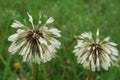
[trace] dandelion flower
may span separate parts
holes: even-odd
[[[19,62],[15,62],[17,63],[14,63],[14,66],[15,70],[20,70],[21,68],[21,66]]]
[[[76,49],[72,52],[77,56],[77,63],[78,63],[82,64],[84,68],[90,69],[92,71],[99,71],[102,67],[104,70],[108,70],[108,68],[112,65],[114,65],[114,61],[118,60],[117,59],[116,57],[118,56],[118,51],[116,47],[117,45],[116,43],[108,41],[110,40],[110,37],[107,37],[101,41],[99,38],[99,30],[97,30],[96,35],[96,40],[93,39],[92,34],[91,32],[87,32],[83,33],[79,36],[80,40],[79,38],[78,43],[74,48]]]
[[[11,26],[12,28],[16,28],[17,30],[18,31],[14,34],[10,36],[9,36],[8,40],[12,42],[12,43],[9,48],[8,51],[12,54],[16,54],[14,53],[18,52],[20,53],[18,54],[23,56],[23,61],[25,61],[34,62],[39,64],[41,62],[46,63],[44,62],[50,61],[54,56],[55,58],[55,53],[57,48],[59,48],[61,43],[55,38],[61,37],[60,31],[58,29],[54,28],[46,27],[50,24],[54,22],[54,20],[51,16],[42,26],[41,16],[40,15],[38,23],[36,26],[33,22],[33,19],[31,15],[28,12],[27,14],[29,18],[29,22],[31,23],[31,28],[30,28],[26,26],[20,22],[16,20],[15,21]]]

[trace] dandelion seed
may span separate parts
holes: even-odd
[[[8,48],[10,49],[8,49],[11,54],[16,54],[14,53],[18,52],[20,53],[18,54],[23,56],[23,61],[25,61],[34,62],[39,64],[41,62],[46,63],[44,62],[50,61],[53,57],[54,59],[55,55],[56,49],[60,47],[61,43],[55,38],[60,37],[61,37],[60,31],[59,30],[55,28],[51,28],[47,27],[46,23],[47,24],[52,23],[54,21],[52,17],[49,18],[45,24],[43,24],[43,26],[36,25],[33,23],[33,19],[31,15],[28,12],[27,14],[29,18],[29,20],[28,20],[31,24],[32,29],[29,28],[22,24],[22,23],[18,21],[12,22],[14,23],[10,26],[13,28],[16,28],[17,30],[17,32],[9,37],[8,40],[12,42],[11,46]],[[41,20],[39,20],[38,23],[39,24],[41,24]],[[38,18],[40,19],[42,18]]]
[[[53,17],[50,17],[46,22],[46,24],[49,24],[54,22],[54,21]]]
[[[114,61],[118,60],[117,59],[116,57],[118,56],[118,51],[116,47],[117,45],[116,43],[108,41],[110,40],[110,37],[106,37],[104,40],[100,41],[99,36],[99,30],[97,30],[96,35],[96,40],[93,39],[92,34],[91,32],[87,32],[83,33],[79,36],[80,40],[78,40],[78,44],[75,46],[75,50],[73,51],[77,57],[77,62],[83,65],[84,68],[91,69],[91,71],[97,71],[95,70],[99,71],[101,67],[102,68],[105,70],[109,70],[107,69],[112,65],[114,65]]]

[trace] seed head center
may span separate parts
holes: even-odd
[[[34,45],[35,43],[35,45],[39,42],[39,38],[43,38],[43,33],[38,30],[32,30],[28,31],[28,32],[26,36],[26,40],[32,44]]]
[[[90,52],[94,54],[96,54],[96,52],[97,50],[99,55],[103,49],[102,48],[100,44],[97,44],[95,43],[91,45],[91,47]]]

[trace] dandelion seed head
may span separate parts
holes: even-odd
[[[44,63],[51,60],[51,59],[55,57],[56,48],[57,50],[60,47],[61,43],[55,38],[60,37],[61,37],[60,31],[56,28],[48,28],[50,27],[46,25],[52,23],[53,23],[54,19],[51,17],[47,20],[45,24],[42,25],[41,23],[43,21],[39,20],[42,18],[39,18],[38,25],[36,25],[33,23],[33,19],[31,15],[28,13],[27,13],[29,18],[28,20],[31,24],[32,29],[30,29],[26,26],[20,22],[18,21],[12,22],[14,23],[10,26],[13,28],[16,28],[17,30],[18,31],[14,34],[10,36],[9,36],[8,40],[12,42],[12,43],[9,48],[10,49],[8,49],[11,54],[14,54],[18,52],[20,53],[18,54],[23,56],[23,61],[25,61],[26,63],[26,61],[38,63],[38,64],[42,62]],[[40,23],[41,25],[39,25]]]
[[[114,65],[114,61],[118,60],[117,59],[118,53],[117,47],[116,49],[117,44],[113,42],[110,42],[110,37],[106,37],[105,39],[101,40],[100,39],[99,34],[99,30],[97,30],[96,35],[96,40],[93,39],[92,34],[91,32],[87,32],[83,33],[79,36],[78,44],[75,46],[75,50],[73,51],[77,57],[77,62],[83,65],[83,67],[89,69],[93,71],[99,71],[102,67],[104,70],[108,70],[108,68],[112,65]]]

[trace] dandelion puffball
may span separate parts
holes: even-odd
[[[110,40],[110,37],[106,37],[105,39],[101,41],[99,38],[99,30],[97,30],[96,35],[96,40],[94,40],[91,32],[87,32],[83,33],[79,36],[78,44],[73,48],[75,48],[73,52],[77,57],[77,62],[83,65],[83,67],[91,70],[92,71],[97,71],[95,70],[99,71],[101,67],[102,68],[105,70],[109,70],[107,69],[112,65],[114,65],[114,61],[118,60],[117,59],[116,57],[118,56],[118,51],[116,47],[117,45],[116,43],[108,41]]]
[[[51,17],[45,22],[46,23],[42,25],[41,17],[40,15],[38,23],[36,26],[33,22],[33,19],[31,15],[28,12],[27,14],[29,18],[29,22],[31,23],[31,28],[30,28],[26,26],[20,22],[16,20],[15,19],[15,23],[14,21],[11,26],[12,28],[16,28],[17,29],[16,33],[10,36],[9,36],[8,40],[12,42],[12,43],[9,48],[8,51],[12,54],[16,54],[14,53],[18,52],[20,53],[18,54],[23,56],[23,61],[25,61],[34,62],[39,64],[41,62],[46,63],[44,62],[50,61],[54,56],[55,58],[55,53],[57,48],[59,48],[61,44],[56,38],[61,37],[60,31],[58,29],[54,28],[46,27],[50,25],[49,24],[53,23],[54,21],[53,17]]]

